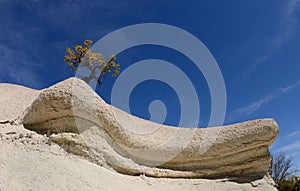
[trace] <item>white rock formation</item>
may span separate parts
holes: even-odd
[[[256,120],[228,126],[203,129],[188,129],[161,125],[134,117],[107,104],[88,86],[83,81],[73,78],[40,91],[9,84],[0,84],[0,101],[1,105],[0,122],[0,190],[134,190],[229,190],[276,190],[273,186],[273,182],[267,174],[270,158],[268,148],[276,138],[278,131],[277,123],[271,119]],[[142,133],[144,128],[152,129],[146,133]]]

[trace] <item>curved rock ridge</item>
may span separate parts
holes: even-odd
[[[134,175],[143,174],[155,177],[176,177],[199,178],[254,176],[260,178],[267,174],[270,162],[270,156],[268,148],[274,141],[278,134],[278,125],[273,119],[262,119],[224,126],[208,128],[181,128],[163,125],[135,117],[106,103],[82,80],[75,78],[70,78],[43,90],[25,112],[22,121],[26,128],[50,136],[50,140],[58,144],[67,151],[84,157],[97,164],[122,173]]]

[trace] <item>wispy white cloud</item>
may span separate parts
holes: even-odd
[[[59,64],[62,62],[57,62],[60,58],[63,63],[63,56],[60,57],[56,56],[65,50],[66,41],[70,44],[75,43],[69,41],[74,41],[74,33],[78,36],[90,36],[82,33],[87,31],[80,23],[80,27],[72,22],[70,22],[70,14],[78,24],[82,20],[84,20],[86,15],[78,14],[74,14],[80,11],[87,14],[91,8],[91,3],[87,3],[83,1],[74,3],[68,1],[56,4],[46,3],[41,4],[41,2],[37,0],[23,1],[13,0],[11,1],[0,1],[0,11],[6,18],[0,17],[1,24],[0,31],[0,63],[1,67],[0,82],[7,82],[20,84],[34,88],[38,88],[45,87],[42,80],[46,75],[41,75],[42,71],[45,73],[45,71],[52,72],[55,64]],[[28,16],[27,20],[17,19],[21,16],[11,10],[15,5],[16,4],[24,10],[31,13],[32,17]],[[59,39],[54,38],[59,35],[63,36]],[[92,27],[86,27],[90,31]],[[102,5],[101,8],[106,9]],[[43,23],[39,21],[43,19]],[[59,69],[57,65],[55,69]],[[53,67],[49,67],[51,64]],[[87,9],[82,8],[87,7]]]
[[[295,131],[291,133],[289,133],[286,137],[288,138],[293,137],[300,134],[300,130],[296,131]]]
[[[291,151],[296,149],[300,149],[300,140],[296,141],[292,143],[277,149],[277,150],[274,151],[276,152],[286,152]]]
[[[299,86],[300,86],[300,80],[299,80],[293,84],[290,85],[282,88],[280,88],[280,91],[283,93],[285,93]]]
[[[30,58],[31,57],[27,55],[22,52],[15,50],[12,49],[6,46],[0,45],[0,58],[1,70],[0,77],[1,81],[0,82],[7,82],[9,81],[4,81],[4,79],[11,81],[15,83],[21,84],[36,88],[40,86],[40,81],[37,74],[32,71],[33,67],[37,66],[37,65],[34,60]]]
[[[18,23],[4,24],[0,29],[0,34],[6,34],[0,36],[0,59],[1,71],[0,76],[1,82],[10,82],[20,84],[34,88],[41,88],[41,81],[38,76],[38,73],[33,71],[39,71],[42,66],[41,60],[44,58],[38,56],[42,53],[42,49],[38,47],[35,39],[28,39],[27,36],[29,34],[37,34],[38,30],[34,28],[27,27],[18,32],[18,31],[11,29]]]
[[[235,111],[241,115],[249,115],[258,110],[265,104],[271,101],[274,97],[274,96],[272,93],[268,95],[247,106],[240,108]]]
[[[283,7],[282,14],[282,19],[280,25],[280,27],[277,34],[272,38],[271,42],[271,46],[280,46],[288,41],[294,37],[295,33],[295,29],[298,23],[298,18],[296,14],[297,11],[300,5],[300,0],[289,0],[284,8]]]
[[[255,71],[263,64],[269,59],[281,48],[288,42],[292,40],[295,36],[296,35],[296,31],[299,21],[297,14],[298,9],[299,11],[300,4],[300,0],[287,0],[289,1],[285,1],[285,5],[282,7],[281,14],[281,19],[277,22],[279,23],[277,32],[272,36],[270,37],[265,37],[268,38],[266,46],[262,47],[262,54],[258,56],[244,73],[241,81],[244,81],[249,78],[254,71]]]
[[[136,0],[130,0],[130,3],[126,2],[113,0],[95,1],[87,2],[83,0],[74,1],[70,0],[54,2],[35,0],[21,1],[23,0],[0,0],[0,20],[1,24],[0,31],[0,63],[2,71],[0,75],[0,82],[5,82],[18,83],[38,88],[45,87],[42,83],[42,79],[49,82],[49,77],[54,78],[60,78],[65,71],[58,71],[62,68],[63,62],[63,58],[66,46],[72,46],[87,38],[96,41],[107,33],[116,29],[120,23],[116,24],[115,20],[125,15],[129,17],[132,16],[136,17],[137,14],[142,14],[149,18],[151,14],[146,14],[147,8],[146,3]],[[21,11],[15,11],[16,7]]]
[[[285,87],[281,87],[272,92],[260,99],[252,103],[245,106],[239,108],[230,113],[229,119],[231,120],[234,118],[236,118],[242,116],[247,116],[257,111],[263,106],[267,104],[277,97],[278,96],[282,95],[287,93],[293,89],[297,88],[299,86],[300,88],[300,80],[299,80],[294,83],[286,86]]]

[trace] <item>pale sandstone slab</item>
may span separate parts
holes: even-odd
[[[24,191],[35,190],[53,191],[68,190],[93,190],[138,191],[142,190],[149,191],[163,191],[167,190],[180,191],[190,191],[194,190],[209,191],[213,190],[224,191],[276,191],[273,180],[267,175],[262,178],[238,177],[232,178],[210,179],[170,178],[166,178],[148,177],[143,175],[137,176],[131,176],[125,175],[112,171],[111,166],[107,165],[105,161],[109,162],[119,160],[114,154],[115,148],[109,145],[115,143],[105,130],[96,126],[87,129],[81,132],[81,134],[73,133],[51,134],[50,140],[47,136],[38,134],[24,128],[20,120],[24,111],[25,107],[31,105],[33,100],[39,95],[40,91],[34,90],[20,86],[8,84],[0,84],[1,121],[0,124],[0,191],[20,190]],[[58,124],[72,124],[73,119],[64,122],[64,118],[59,118],[53,125],[50,120],[48,125],[43,126],[55,131],[61,130],[63,126]],[[85,144],[90,142],[93,140],[93,134],[97,138],[104,136],[94,144],[87,148]],[[87,155],[86,150],[98,152]],[[98,159],[92,163],[84,159]],[[73,131],[74,125],[70,125],[70,130]],[[124,163],[120,163],[126,166],[125,170],[130,168]],[[92,124],[85,121],[82,125]],[[131,164],[136,165],[138,164],[131,160]],[[49,141],[57,142],[60,146]],[[108,166],[101,167],[101,163]],[[88,158],[97,154],[97,157]],[[37,125],[35,130],[40,130]],[[60,129],[51,128],[54,126]],[[91,141],[84,140],[84,139],[91,139]],[[61,149],[62,146],[67,152]],[[156,169],[150,166],[149,169]]]
[[[27,108],[23,119],[24,126],[29,129],[42,133],[52,134],[51,139],[72,153],[83,156],[98,164],[125,174],[144,174],[155,177],[185,177],[189,178],[204,177],[225,177],[256,176],[261,178],[267,173],[270,162],[270,156],[268,148],[276,139],[278,132],[278,127],[274,119],[265,119],[250,121],[232,125],[210,128],[180,128],[162,125],[134,117],[105,103],[85,82],[75,78],[71,78],[62,82],[43,90],[30,107]],[[146,127],[152,130],[145,133],[141,133]],[[57,135],[52,133],[63,133]]]

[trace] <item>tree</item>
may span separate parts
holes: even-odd
[[[110,56],[110,57],[107,61],[101,53],[93,53],[90,49],[92,44],[92,40],[85,40],[84,42],[84,46],[78,45],[75,46],[73,50],[67,46],[66,50],[68,54],[64,56],[64,60],[74,71],[78,72],[82,70],[83,69],[87,69],[90,71],[89,75],[85,76],[81,76],[81,79],[88,83],[92,80],[96,80],[99,86],[103,85],[103,81],[108,73],[112,73],[113,78],[114,77],[118,75],[120,70],[120,64],[115,63],[116,59],[115,55]]]
[[[284,153],[280,153],[277,155],[273,155],[271,161],[270,170],[270,174],[277,185],[280,181],[286,180],[288,178],[290,178],[297,172],[292,163],[292,159],[290,156],[288,159]]]

